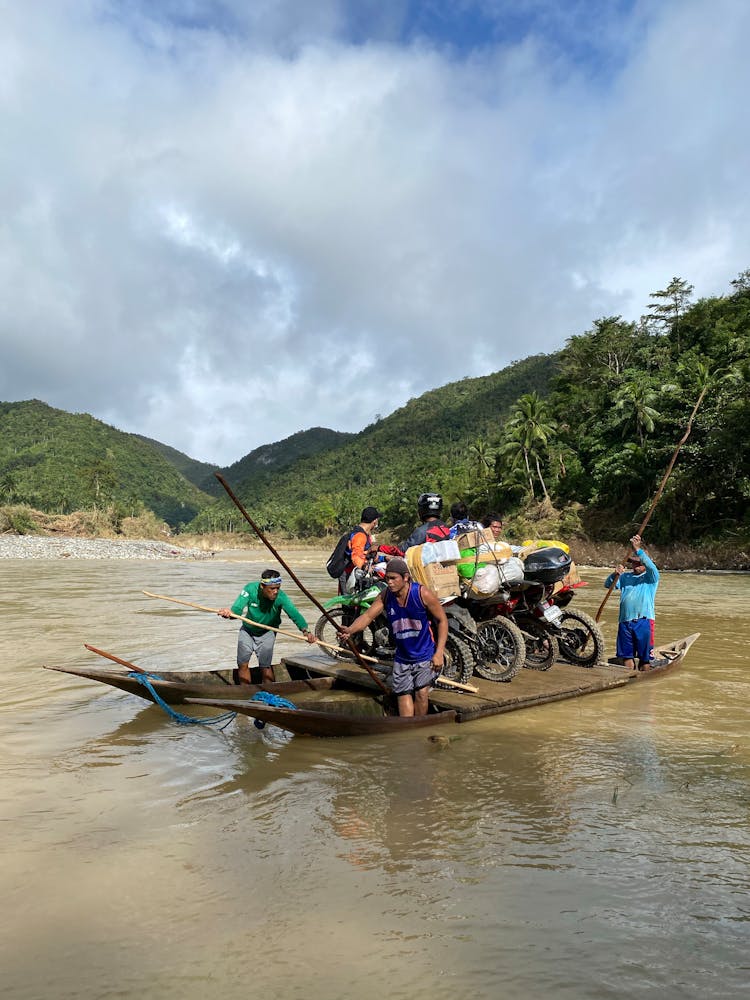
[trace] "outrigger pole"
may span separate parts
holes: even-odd
[[[667,482],[672,472],[680,450],[687,440],[691,432],[694,419],[699,408],[708,390],[709,386],[708,381],[704,386],[694,406],[683,435],[678,443],[669,463],[666,471],[647,513],[635,534],[642,536],[661,497]],[[607,591],[596,614],[595,620],[598,624],[605,606],[616,584],[620,574],[615,571],[612,582]]]
[[[215,477],[223,487],[235,505],[258,537],[283,567],[299,588],[321,612],[333,627],[338,631],[338,625],[329,613],[299,579],[294,572],[252,519],[225,479],[219,472],[214,472]],[[388,688],[371,668],[367,664],[351,639],[347,639],[347,643],[359,665],[366,670],[383,692],[390,693]]]

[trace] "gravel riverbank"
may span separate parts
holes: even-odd
[[[24,535],[2,534],[0,538],[0,559],[53,559],[62,558],[85,559],[141,559],[204,560],[213,558],[215,552],[192,548],[181,548],[167,542],[144,540],[88,538],[70,538]]]

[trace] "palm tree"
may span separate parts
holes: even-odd
[[[557,423],[549,417],[546,405],[534,391],[519,398],[505,426],[506,434],[506,442],[502,450],[509,455],[515,454],[522,458],[526,471],[532,498],[534,494],[534,478],[531,468],[532,460],[546,501],[551,502],[541,468],[542,460],[557,429]]]
[[[486,440],[480,436],[470,446],[470,453],[477,471],[480,478],[488,478],[492,471],[493,458],[488,444]]]
[[[634,420],[641,449],[644,445],[646,434],[654,431],[655,421],[662,415],[651,405],[658,400],[658,393],[641,378],[634,378],[622,384],[615,396],[615,408],[625,413],[625,423]]]
[[[1,481],[0,482],[0,491],[6,498],[8,503],[12,503],[17,493],[18,485],[17,481],[11,472],[6,472]]]

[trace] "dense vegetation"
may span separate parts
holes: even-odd
[[[318,427],[299,432],[281,441],[259,447],[222,471],[229,483],[252,483],[255,495],[261,495],[283,470],[295,465],[308,464],[314,457],[317,465],[321,453],[341,446],[357,435]],[[198,484],[205,492],[224,497],[223,489],[213,474],[212,466]]]
[[[317,427],[255,450],[223,472],[263,528],[305,537],[334,532],[357,520],[362,507],[374,503],[383,513],[382,526],[398,532],[414,521],[416,495],[425,490],[439,490],[448,503],[463,498],[476,513],[494,509],[517,517],[551,515],[566,534],[583,533],[596,540],[620,537],[640,521],[699,400],[695,421],[651,523],[649,538],[655,542],[738,539],[744,545],[750,537],[750,454],[746,430],[750,422],[750,270],[733,280],[729,294],[691,302],[692,287],[679,277],[652,295],[648,313],[635,323],[617,316],[600,318],[556,354],[533,356],[485,377],[459,380],[425,394],[352,436]],[[148,507],[174,526],[188,523],[191,531],[241,530],[244,524],[209,472],[211,468],[157,442],[120,432],[86,415],[72,415],[34,401],[0,404],[0,502],[29,504],[50,512],[118,503],[126,515]]]
[[[228,478],[258,524],[267,530],[290,531],[303,536],[321,535],[356,521],[363,507],[373,503],[384,513],[383,525],[397,527],[413,521],[416,496],[424,490],[439,490],[449,497],[471,493],[475,483],[475,440],[498,430],[519,392],[547,392],[553,369],[553,357],[537,356],[517,363],[499,372],[479,378],[468,378],[428,392],[370,426],[341,445],[319,453],[313,463],[302,458],[275,475]],[[191,526],[192,530],[221,530],[237,525],[237,512],[225,498],[202,512]]]
[[[460,381],[429,392],[369,427],[344,446],[321,454],[313,466],[300,463],[264,481],[239,480],[238,491],[263,527],[308,535],[337,530],[356,519],[362,505],[374,503],[385,513],[381,525],[397,529],[413,521],[416,495],[427,488],[442,491],[447,503],[461,498],[477,513],[495,508],[519,518],[558,512],[557,523],[566,534],[584,533],[597,540],[623,536],[638,524],[651,501],[699,399],[702,404],[648,530],[652,542],[745,539],[750,535],[750,454],[746,431],[750,421],[750,270],[732,282],[730,294],[691,302],[692,286],[678,277],[653,295],[647,314],[635,323],[617,316],[597,319],[590,330],[572,337],[557,355],[531,357],[491,376]],[[236,517],[224,500],[199,514],[194,526],[220,528]]]
[[[147,439],[122,432],[86,414],[72,414],[50,407],[37,399],[15,403],[0,403],[0,496],[5,504],[25,504],[46,512],[66,513],[76,510],[111,507],[119,518],[137,515],[147,508],[173,526],[189,522],[210,499],[186,480],[169,460]]]

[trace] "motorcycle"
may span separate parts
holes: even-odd
[[[583,612],[567,610],[578,583],[562,583],[570,571],[571,559],[563,550],[555,547],[548,547],[528,555],[524,569],[524,582],[495,604],[495,613],[513,619],[524,634],[526,653],[525,666],[530,669],[547,670],[558,657],[579,666],[592,667],[604,658],[605,643],[601,630],[593,618]]]
[[[449,626],[449,636],[454,635],[471,650],[474,663],[473,669],[481,678],[499,682],[509,682],[524,665],[526,654],[524,637],[517,624],[507,617],[501,616],[494,611],[489,611],[483,616],[470,607],[471,603],[459,598],[446,608]]]
[[[382,572],[377,566],[369,569],[359,579],[353,592],[335,596],[322,604],[329,616],[323,615],[315,622],[314,633],[317,639],[334,647],[339,646],[338,650],[326,650],[327,654],[339,659],[353,659],[355,654],[342,645],[338,630],[340,626],[350,625],[357,617],[368,609],[386,588],[383,566]],[[364,655],[374,657],[384,663],[392,663],[395,647],[391,630],[386,615],[380,614],[352,639],[357,651]],[[443,669],[441,674],[450,680],[467,683],[475,668],[475,661],[471,647],[457,629],[451,630],[449,617],[449,633],[446,643]]]

